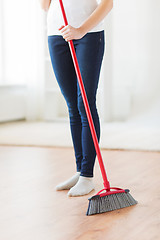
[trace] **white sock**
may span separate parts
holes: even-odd
[[[92,191],[94,188],[94,186],[92,180],[94,178],[80,176],[78,181],[75,186],[74,186],[69,190],[68,195],[69,196],[80,196],[85,195]]]
[[[67,190],[74,186],[78,181],[80,174],[80,172],[77,172],[77,173],[67,180],[57,185],[55,189],[58,191],[61,190]]]

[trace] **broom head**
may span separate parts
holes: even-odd
[[[111,211],[127,207],[134,205],[138,203],[131,195],[129,192],[129,189],[125,189],[115,188],[111,188],[108,190],[104,189],[100,191],[95,195],[88,199],[89,200],[89,204],[88,209],[86,215],[90,215],[102,213]],[[100,193],[105,190],[106,192],[104,193]],[[111,191],[111,189],[114,189],[114,191]]]

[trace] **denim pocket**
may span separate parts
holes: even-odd
[[[100,32],[99,41],[100,42],[104,41],[104,30]]]

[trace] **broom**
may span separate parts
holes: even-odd
[[[104,189],[100,190],[97,194],[88,199],[89,200],[89,204],[88,209],[86,213],[86,215],[91,215],[95,214],[102,213],[131,206],[137,204],[137,201],[133,198],[129,192],[129,189],[125,189],[117,188],[118,187],[111,188],[108,180],[101,154],[95,129],[90,109],[83,82],[75,51],[74,45],[72,40],[68,41],[68,42],[72,57],[78,81],[81,92],[84,105],[92,136],[97,156],[100,167],[101,173],[102,173]],[[65,25],[65,26],[69,24],[68,23],[65,12],[63,2],[62,0],[59,0],[60,5]]]

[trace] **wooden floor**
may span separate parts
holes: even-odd
[[[27,147],[18,147],[0,146],[0,239],[3,240],[97,240],[160,240],[160,153],[156,152],[152,152],[104,150],[102,152],[103,157],[111,185],[124,188],[129,188],[133,197],[138,201],[137,205],[116,211],[90,216],[86,216],[86,212],[88,205],[88,197],[93,195],[103,188],[99,167],[97,161],[95,167],[95,176],[94,181],[96,189],[88,195],[80,197],[67,197],[67,191],[56,192],[54,189],[59,182],[71,176],[75,171],[74,154],[72,148],[49,148]]]

